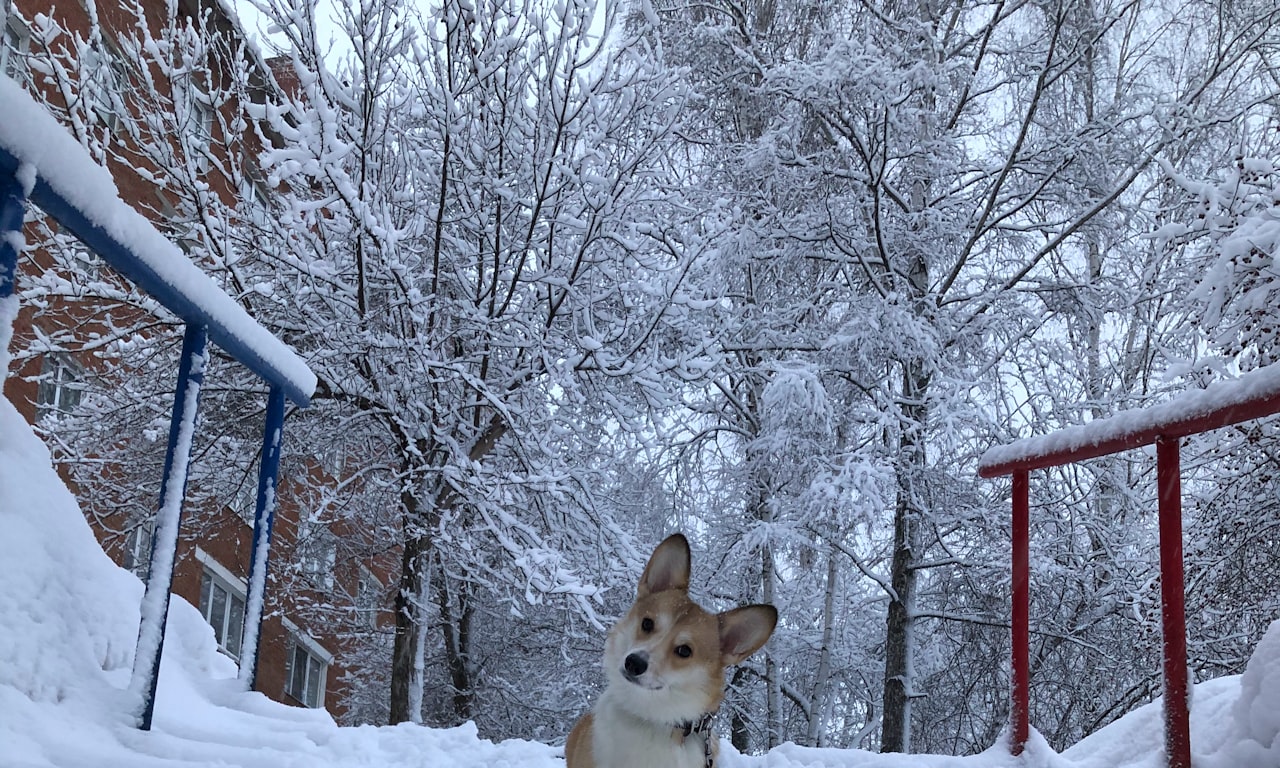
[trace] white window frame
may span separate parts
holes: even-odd
[[[62,415],[68,414],[78,406],[85,390],[85,382],[83,369],[70,355],[63,353],[46,353],[43,358],[38,384],[36,402],[38,420],[54,413]]]
[[[0,73],[15,79],[20,79],[20,75],[27,70],[26,57],[29,53],[31,37],[29,28],[16,14],[14,10],[10,7],[5,24],[3,41],[0,45]]]
[[[71,253],[72,263],[72,268],[76,270],[81,278],[87,280],[95,280],[100,277],[103,263],[102,259],[92,250],[81,248],[74,248]]]
[[[357,624],[363,629],[373,631],[377,629],[377,621],[381,608],[380,601],[385,585],[366,567],[360,565],[354,602],[356,607],[357,617]]]
[[[175,117],[178,122],[179,133],[185,139],[183,145],[199,171],[203,173],[208,170],[213,142],[215,116],[213,102],[207,91],[195,82],[190,72],[172,81],[172,87]]]
[[[299,568],[311,589],[325,593],[331,592],[334,588],[337,547],[337,540],[325,523],[314,521],[302,514],[299,520],[296,546],[295,550]]]
[[[243,638],[247,589],[247,583],[220,564],[208,553],[197,547],[196,558],[204,567],[201,579],[201,594],[198,608],[205,619],[215,630],[215,638],[220,634],[219,650],[237,661],[244,650],[239,647]],[[223,613],[220,619],[222,623],[221,632],[211,616],[214,603],[212,589],[216,587],[227,593]],[[231,632],[231,620],[233,612],[233,598],[240,601],[241,606],[239,627],[236,633]],[[205,599],[204,581],[209,576],[210,590],[208,600]],[[234,645],[231,644],[234,635]]]
[[[241,186],[240,195],[240,217],[242,222],[246,223],[259,230],[266,230],[270,228],[272,213],[267,194],[262,186],[244,171],[244,175]]]
[[[125,561],[125,567],[141,579],[146,580],[149,574],[151,556],[154,533],[154,519],[148,519],[137,523],[129,533],[126,540]]]
[[[113,133],[118,133],[124,125],[124,119],[117,109],[117,100],[123,101],[123,92],[127,83],[126,75],[118,68],[121,57],[104,38],[85,46],[80,64],[82,77],[80,98],[86,102],[86,115],[92,114]]]
[[[248,527],[254,528],[258,493],[257,483],[246,478],[237,488],[229,507]]]
[[[286,618],[282,619],[289,636],[284,693],[293,700],[310,708],[324,708],[328,668],[333,662],[334,656],[292,622]],[[306,666],[302,673],[301,690],[295,690],[295,669],[299,652],[303,655]],[[314,694],[314,699],[309,702],[309,692]],[[312,689],[312,681],[316,685]]]

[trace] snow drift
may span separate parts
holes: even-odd
[[[238,688],[233,662],[218,653],[211,629],[191,605],[176,597],[171,604],[153,731],[140,733],[133,726],[136,703],[126,691],[136,639],[142,583],[103,554],[70,492],[55,473],[47,450],[6,399],[0,398],[0,637],[0,768],[174,768],[180,766],[288,767],[390,766],[563,768],[559,747],[515,740],[497,743],[479,739],[473,725],[443,730],[414,726],[341,728],[323,711],[289,707]],[[1159,703],[1154,701],[1058,755],[1035,734],[1024,757],[1013,758],[1002,743],[971,757],[882,755],[854,750],[810,749],[786,744],[762,756],[739,756],[726,746],[723,768],[1151,768],[1164,765]],[[1275,622],[1261,642],[1245,674],[1197,685],[1191,717],[1197,768],[1277,768],[1280,764],[1280,622]]]

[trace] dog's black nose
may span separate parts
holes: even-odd
[[[647,654],[643,652],[636,652],[628,655],[624,661],[624,669],[627,675],[632,678],[636,678],[643,674],[647,670],[648,664]]]

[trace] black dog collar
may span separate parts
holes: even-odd
[[[676,725],[677,729],[681,731],[682,741],[692,735],[698,735],[702,737],[704,742],[704,768],[713,768],[713,760],[711,736],[711,725],[715,715],[714,711],[703,714],[698,720],[684,722]]]

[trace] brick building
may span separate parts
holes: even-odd
[[[66,111],[66,119],[88,144],[162,142],[198,176],[213,165],[201,157],[228,151],[220,129],[241,112],[236,104],[206,96],[220,70],[232,65],[249,68],[250,98],[270,99],[278,81],[268,64],[236,46],[243,34],[219,0],[178,0],[178,26],[221,37],[220,55],[206,57],[201,76],[168,74],[154,81],[174,108],[180,137],[148,135],[155,125],[111,93],[116,89],[141,87],[137,61],[130,61],[114,35],[144,21],[156,34],[172,22],[165,1],[141,0],[135,13],[132,5],[96,3],[97,26],[81,0],[11,0],[6,15],[0,69]],[[311,521],[306,511],[311,501],[301,484],[282,474],[256,688],[273,699],[297,705],[326,708],[336,716],[344,716],[344,673],[351,671],[353,637],[376,641],[385,632],[390,563],[338,555],[345,531]],[[255,483],[247,482],[211,504],[207,493],[197,513],[199,526],[184,524],[172,592],[197,606],[212,626],[222,653],[239,659],[252,530]],[[94,376],[94,357],[58,351],[29,356],[4,383],[4,393],[29,421],[56,439],[57,415],[74,411],[84,393],[94,386],[110,386]],[[61,333],[92,334],[122,319],[102,317],[99,305],[56,295],[43,302],[38,314],[26,301],[15,328],[15,349]],[[101,152],[124,200],[151,217],[161,232],[173,231],[173,202],[155,182],[147,161],[121,162],[129,151]],[[123,566],[145,575],[152,528],[148,517],[122,514],[88,516],[105,550]],[[33,248],[19,262],[19,293],[25,277],[73,266],[89,275],[107,268],[85,252],[59,255]],[[212,171],[199,180],[224,201],[266,195],[247,170],[238,184]],[[45,70],[54,54],[85,67],[72,105]],[[323,467],[316,461],[294,465],[312,488],[341,471],[340,466]],[[321,619],[303,607],[338,603],[350,607],[341,623]],[[253,153],[240,148],[236,166],[250,168]],[[290,565],[289,590],[279,589],[279,572]],[[137,500],[154,512],[155,496],[149,489],[150,498]]]

